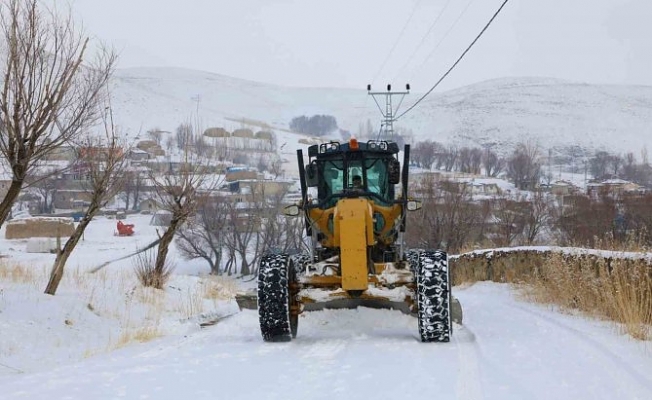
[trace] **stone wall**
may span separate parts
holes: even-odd
[[[644,265],[652,269],[652,255],[644,253],[630,253],[569,248],[561,248],[554,247],[541,249],[523,248],[484,250],[461,254],[450,257],[449,261],[454,284],[479,281],[512,282],[528,281],[531,276],[537,273],[544,264],[549,261],[552,255],[561,255],[565,263],[575,264],[579,268],[592,268],[598,273],[602,267],[611,268],[612,264],[618,263],[619,265],[632,266]]]

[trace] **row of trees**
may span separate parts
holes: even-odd
[[[256,274],[260,257],[266,252],[274,251],[294,253],[305,250],[303,218],[287,218],[282,215],[284,191],[272,195],[266,194],[262,187],[248,195],[248,201],[243,203],[235,203],[231,199],[222,197],[202,197],[197,212],[178,233],[177,245],[183,257],[190,259],[200,258],[208,263],[214,275],[239,273],[243,275]]]
[[[624,155],[614,154],[603,151],[596,152],[594,157],[590,158],[588,164],[590,174],[597,179],[604,179],[617,177],[644,185],[652,185],[652,169],[649,162],[646,149],[641,152],[641,159],[640,163],[634,153],[629,152]]]
[[[460,147],[452,145],[447,146],[435,141],[426,140],[414,143],[411,153],[411,162],[417,166],[429,170],[433,168],[449,172],[453,171],[487,176],[492,177],[504,176],[513,182],[517,188],[525,190],[534,188],[545,179],[549,184],[552,179],[552,172],[545,173],[545,164],[547,160],[550,169],[551,158],[545,159],[539,145],[528,142],[517,143],[510,154],[506,157],[502,157],[490,149],[484,149],[468,147]],[[582,161],[587,177],[597,180],[602,180],[617,177],[643,185],[652,185],[652,168],[649,163],[646,151],[643,150],[640,163],[631,151],[624,155],[614,154],[604,151],[597,151],[594,156]],[[571,172],[583,172],[575,168]]]
[[[512,198],[497,196],[475,201],[468,186],[430,180],[414,185],[412,194],[423,200],[422,210],[408,214],[407,245],[413,248],[440,248],[455,253],[478,247],[501,247],[519,245],[544,245],[597,246],[608,242],[618,246],[626,246],[634,236],[641,246],[652,245],[652,195],[628,195],[617,198],[606,191],[595,197],[575,195],[565,197],[562,204],[559,198],[543,191],[536,191]],[[306,250],[304,222],[302,218],[287,218],[281,215],[283,192],[269,197],[262,193],[252,193],[251,202],[235,204],[224,198],[214,197],[201,199],[197,214],[180,230],[176,243],[185,259],[201,258],[207,261],[213,274],[255,274],[260,256],[265,252],[274,251],[294,253]]]
[[[418,167],[430,170],[433,167],[439,170],[478,174],[484,170],[487,176],[496,176],[502,172],[504,168],[504,160],[498,158],[496,154],[489,150],[483,151],[482,149],[465,147],[459,148],[455,146],[445,146],[435,141],[428,140],[415,143],[411,152],[411,161]]]
[[[541,176],[541,160],[537,146],[525,143],[518,144],[511,155],[506,160],[489,149],[484,150],[477,148],[450,146],[445,146],[438,142],[426,140],[415,144],[411,154],[411,161],[419,167],[430,170],[432,168],[449,172],[454,171],[479,175],[483,174],[489,177],[496,177],[503,174],[510,178],[519,189],[526,189],[536,186]]]
[[[461,185],[445,185],[441,182],[425,181],[412,192],[423,201],[423,208],[417,212],[409,214],[408,244],[413,247],[444,248],[451,252],[457,252],[475,247],[487,247],[542,244],[548,245],[593,246],[606,243],[624,246],[634,238],[643,247],[652,245],[652,194],[626,194],[617,196],[605,190],[594,196],[579,194],[566,196],[562,199],[540,190],[512,198],[498,196],[481,200],[474,200],[468,187]]]
[[[323,136],[331,133],[338,129],[336,118],[330,115],[314,115],[309,117],[304,115],[302,116],[294,117],[290,122],[289,126],[291,130],[316,136]]]

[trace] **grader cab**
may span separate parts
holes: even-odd
[[[286,207],[285,214],[304,218],[306,231],[310,244],[306,252],[299,254],[265,254],[261,260],[258,279],[257,303],[261,333],[265,341],[289,341],[297,335],[299,313],[327,308],[353,308],[359,306],[396,309],[417,316],[419,336],[423,342],[448,342],[452,333],[452,311],[451,281],[446,252],[436,250],[405,250],[403,237],[406,227],[406,212],[420,209],[421,203],[408,197],[409,159],[410,148],[407,144],[403,150],[403,169],[398,158],[399,148],[395,142],[374,140],[362,142],[352,139],[347,143],[331,142],[310,146],[308,150],[308,161],[305,165],[302,150],[297,150],[302,196],[301,203]],[[398,184],[402,190],[397,194]]]

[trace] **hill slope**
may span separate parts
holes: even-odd
[[[446,143],[491,147],[500,152],[509,151],[512,144],[524,140],[536,141],[544,148],[563,148],[578,146],[587,150],[604,149],[620,152],[632,151],[638,154],[643,147],[652,148],[652,86],[591,85],[541,78],[504,78],[484,82],[442,93],[433,93],[397,123],[396,127],[412,129],[416,140],[431,139]],[[360,123],[370,120],[377,130],[380,119],[379,111],[364,90],[309,88],[291,88],[246,81],[206,72],[169,68],[138,68],[117,71],[113,92],[116,119],[124,130],[134,135],[155,127],[172,132],[180,123],[190,121],[201,127],[219,126],[232,130],[243,125],[242,118],[257,120],[276,129],[287,129],[290,120],[297,115],[329,114],[335,116],[341,128],[356,132]],[[419,92],[408,95],[401,108],[405,109],[420,97]]]

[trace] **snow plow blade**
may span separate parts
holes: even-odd
[[[345,297],[347,298],[333,298],[332,300],[317,302],[307,302],[303,303],[303,311],[320,311],[326,309],[354,309],[358,307],[364,307],[376,309],[386,309],[397,310],[408,315],[417,316],[411,305],[403,301],[394,301],[387,299],[376,297],[373,298],[362,296],[358,298]],[[235,297],[240,310],[246,309],[257,310],[257,292],[253,289],[245,292],[238,292]],[[461,304],[457,298],[453,296],[451,307],[451,317],[454,322],[461,325],[463,321],[463,313]]]

